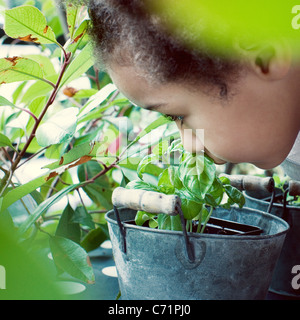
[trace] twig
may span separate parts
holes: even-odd
[[[2,147],[2,149],[5,155],[10,162],[13,163],[12,159],[7,151],[5,147]]]
[[[60,183],[63,183],[61,184],[69,186],[72,185],[66,182],[59,176],[58,178]]]
[[[88,210],[87,210],[81,195],[80,192],[80,190],[78,189],[76,189],[77,192],[81,203],[86,212],[88,212]]]
[[[29,110],[21,107],[15,106],[13,107],[17,109],[18,109],[27,113],[35,120],[36,123],[38,121],[37,117]]]
[[[1,166],[0,165],[0,170],[4,172],[6,175],[7,173],[9,171],[5,169]]]
[[[47,199],[51,196],[53,191],[57,191],[55,192],[59,191],[56,189],[57,184],[59,180],[59,176],[55,177],[55,178],[49,187],[49,189],[46,196]]]
[[[116,166],[119,161],[119,157],[116,157],[116,159],[111,165],[104,167],[104,169],[98,173],[98,174],[82,183],[78,188],[84,187],[89,184],[94,183],[96,179],[103,175],[104,175],[109,171]]]
[[[95,73],[95,80],[98,91],[99,90],[101,89],[99,79],[99,72],[98,68],[94,67]]]
[[[48,146],[41,149],[34,154],[33,154],[27,158],[23,162],[18,165],[16,169],[18,169],[33,158],[37,156],[48,148],[48,147]]]

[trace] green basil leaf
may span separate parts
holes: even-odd
[[[170,216],[171,224],[171,230],[176,231],[182,231],[182,229],[181,220],[179,215],[175,215],[177,216]]]
[[[204,196],[208,191],[211,187],[214,181],[215,177],[216,170],[215,166],[209,158],[205,155],[199,155],[193,156],[195,155],[189,154],[185,159],[179,166],[179,174],[182,182],[184,186],[191,192],[197,195]]]
[[[169,168],[166,168],[159,176],[158,181],[159,191],[166,194],[174,194],[175,190],[175,188],[171,181],[170,180],[169,172]]]
[[[161,156],[168,150],[169,144],[167,140],[163,140],[161,141],[153,148],[152,153],[156,155]]]
[[[204,199],[205,203],[215,208],[216,207],[218,206],[218,203],[214,197],[209,193],[206,193]]]
[[[168,148],[167,152],[170,154],[170,153],[178,151],[182,153],[183,151],[184,153],[184,150],[181,139],[177,139],[173,141],[172,142]]]
[[[136,225],[141,226],[147,221],[151,220],[152,219],[157,215],[153,214],[143,211],[137,211],[136,218],[135,216],[135,221]]]
[[[134,180],[130,182],[126,185],[126,188],[131,189],[141,189],[149,191],[153,191],[157,192],[158,190],[158,188],[156,186],[149,183],[145,182],[141,180]]]
[[[245,198],[242,192],[241,192],[236,188],[230,185],[224,185],[225,191],[228,196],[234,203],[238,204],[241,209],[244,206],[245,202]]]
[[[158,214],[157,223],[158,221],[158,229],[165,230],[172,230],[171,221],[171,217],[169,215],[163,214]]]
[[[218,206],[220,204],[223,198],[224,192],[225,192],[224,189],[223,185],[220,179],[216,177],[209,191],[209,193],[214,199]]]
[[[230,179],[228,177],[220,176],[219,179],[224,186],[226,184],[230,185]]]
[[[179,171],[178,167],[172,165],[168,167],[168,173],[170,182],[175,188],[176,189],[180,189],[184,188],[184,187],[181,180],[180,179],[179,175]]]
[[[150,154],[150,155],[145,156],[139,164],[137,168],[137,173],[139,178],[142,178],[144,172],[145,172],[147,165],[153,162],[155,162],[159,161],[159,156],[154,154]]]
[[[181,208],[185,219],[190,220],[194,219],[200,212],[202,208],[202,204],[191,200],[185,199],[187,198],[182,198],[181,201]]]

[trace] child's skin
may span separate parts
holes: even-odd
[[[223,99],[218,97],[218,92],[213,90],[206,94],[207,90],[201,84],[195,91],[195,86],[191,87],[184,83],[177,82],[158,85],[151,83],[130,63],[121,66],[113,58],[108,64],[108,72],[119,90],[133,102],[139,106],[170,115],[184,117],[183,121],[176,121],[183,136],[185,128],[194,129],[204,129],[204,143],[206,152],[219,164],[230,162],[234,163],[247,162],[251,163],[262,169],[270,169],[284,161],[292,147],[300,129],[300,69],[297,63],[288,53],[288,48],[274,46],[275,54],[265,61],[261,61],[260,51],[251,52],[244,61],[245,69],[230,95]],[[203,148],[201,144],[192,143],[192,139],[183,139],[185,148],[189,151],[199,151]],[[258,64],[258,56],[262,63]]]

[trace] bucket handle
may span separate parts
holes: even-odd
[[[161,213],[173,216],[179,214],[188,257],[189,260],[192,264],[195,260],[193,247],[187,235],[186,226],[183,213],[181,207],[181,200],[179,196],[175,195],[168,195],[161,193],[152,191],[148,191],[139,189],[129,189],[118,187],[113,191],[112,198],[112,202],[117,221],[122,236],[123,246],[123,250],[126,254],[126,234],[124,226],[120,218],[118,207],[125,207],[131,209],[144,211],[155,214],[159,214]]]
[[[268,197],[262,200],[270,200],[268,208],[266,212],[270,214],[274,204],[276,195],[276,191],[274,179],[271,177],[262,177],[243,175],[235,175],[221,174],[221,176],[228,178],[230,181],[231,185],[235,187],[241,191],[260,191],[267,192],[271,193],[271,197]],[[284,185],[284,189],[282,193],[283,201],[283,212],[281,218],[287,222],[291,225],[292,221],[289,221],[289,217],[287,207],[287,197],[288,195],[296,197],[296,196],[300,196],[300,181],[291,180]]]
[[[230,184],[235,187],[241,191],[266,191],[271,193],[274,189],[275,185],[274,179],[271,177],[262,177],[246,175],[234,175],[222,174],[219,176],[228,178],[230,180]]]

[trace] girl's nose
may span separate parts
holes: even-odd
[[[196,129],[196,130],[188,128],[183,125],[179,128],[179,129],[183,146],[186,151],[193,153],[199,153],[205,151],[206,154],[217,164],[222,165],[220,164],[224,164],[228,161],[226,161],[214,155],[208,150],[205,148],[204,139],[204,129]]]

